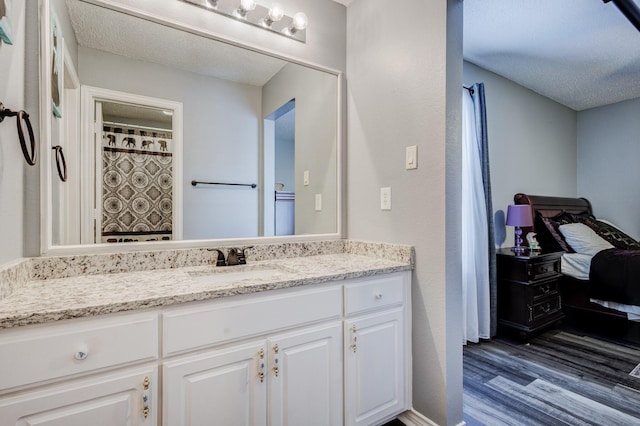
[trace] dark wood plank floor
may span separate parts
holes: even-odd
[[[624,425],[640,425],[640,378],[628,375],[640,361],[640,348],[628,345],[619,345],[608,341],[571,332],[554,330],[543,334],[527,343],[501,338],[477,344],[468,344],[464,350],[464,419],[468,426],[483,425],[599,425],[607,426]]]

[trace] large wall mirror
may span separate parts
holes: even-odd
[[[41,51],[42,69],[47,74],[42,85],[43,124],[50,133],[43,169],[43,252],[62,252],[78,245],[106,250],[185,245],[187,241],[248,239],[285,236],[339,236],[339,131],[340,73],[262,53],[185,31],[177,23],[164,24],[82,0],[41,0],[44,11],[41,21],[42,39],[47,42]],[[57,175],[56,146],[62,147],[68,169],[65,183]]]

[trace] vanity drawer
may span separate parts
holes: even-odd
[[[399,305],[403,303],[404,299],[404,292],[405,274],[393,274],[370,278],[362,282],[356,282],[344,285],[345,305],[345,315],[349,315],[394,305]]]
[[[0,332],[0,390],[2,390],[105,368],[140,361],[156,359],[158,355],[158,314],[133,315],[68,322],[31,328],[18,328]]]
[[[328,319],[341,317],[342,306],[341,287],[336,285],[326,288],[288,290],[277,295],[269,295],[253,294],[239,297],[234,301],[219,300],[194,307],[170,309],[163,314],[163,355],[167,356],[203,347],[253,336],[263,335],[274,331]]]

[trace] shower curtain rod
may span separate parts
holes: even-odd
[[[159,131],[166,132],[172,132],[172,129],[169,129],[152,127],[137,125],[124,123],[120,123],[108,121],[104,120],[103,123],[104,124],[121,127],[128,127],[140,129],[145,130]]]

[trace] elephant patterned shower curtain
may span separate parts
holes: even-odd
[[[165,240],[170,240],[172,236],[173,206],[172,149],[172,133],[166,132],[141,130],[137,127],[105,127],[103,128],[102,147],[102,242],[115,242]]]

